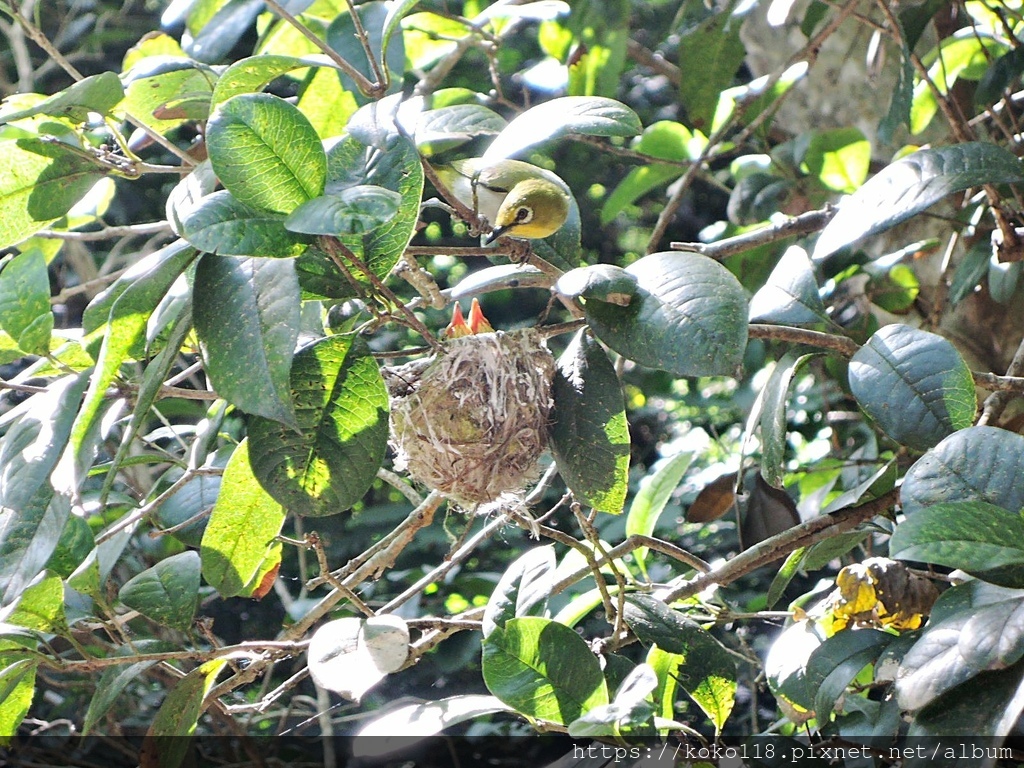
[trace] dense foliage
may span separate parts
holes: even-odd
[[[56,747],[49,736],[233,734],[245,760],[268,759],[247,739],[288,733],[428,736],[453,726],[486,735],[551,731],[622,748],[656,744],[745,747],[752,766],[834,745],[869,745],[858,766],[923,736],[1005,743],[1024,708],[1024,460],[1020,277],[1024,248],[1024,171],[1018,159],[1023,14],[1018,3],[977,0],[899,6],[881,1],[721,3],[611,0],[511,2],[192,0],[156,10],[136,4],[0,2],[0,249],[0,741],[11,759]],[[556,172],[572,191],[566,223],[551,237],[485,243],[489,223],[442,183],[443,165],[464,157],[495,167],[513,158]],[[452,305],[477,296],[498,332],[445,338]],[[186,758],[187,740],[141,749],[142,764],[176,766]],[[61,759],[98,762],[108,743],[83,741]]]

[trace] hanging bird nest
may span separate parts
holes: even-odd
[[[470,511],[497,500],[503,495],[520,493],[539,476],[538,461],[547,444],[547,424],[551,406],[551,383],[555,368],[554,360],[537,331],[531,330],[484,333],[447,340],[444,353],[425,363],[415,363],[390,371],[387,378],[391,395],[391,440],[397,451],[396,470],[406,469],[412,477]]]

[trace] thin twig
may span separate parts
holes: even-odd
[[[718,260],[787,238],[817,232],[824,228],[835,215],[838,209],[828,204],[825,208],[804,213],[764,227],[712,243],[682,242],[670,242],[670,249],[697,253]]]

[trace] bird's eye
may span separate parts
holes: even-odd
[[[516,212],[515,219],[516,223],[527,223],[532,220],[533,216],[532,210],[526,207],[519,207]]]

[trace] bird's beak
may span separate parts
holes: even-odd
[[[499,238],[503,236],[507,230],[507,227],[498,227],[493,229],[490,233],[484,236],[483,241],[484,245],[489,245]]]

